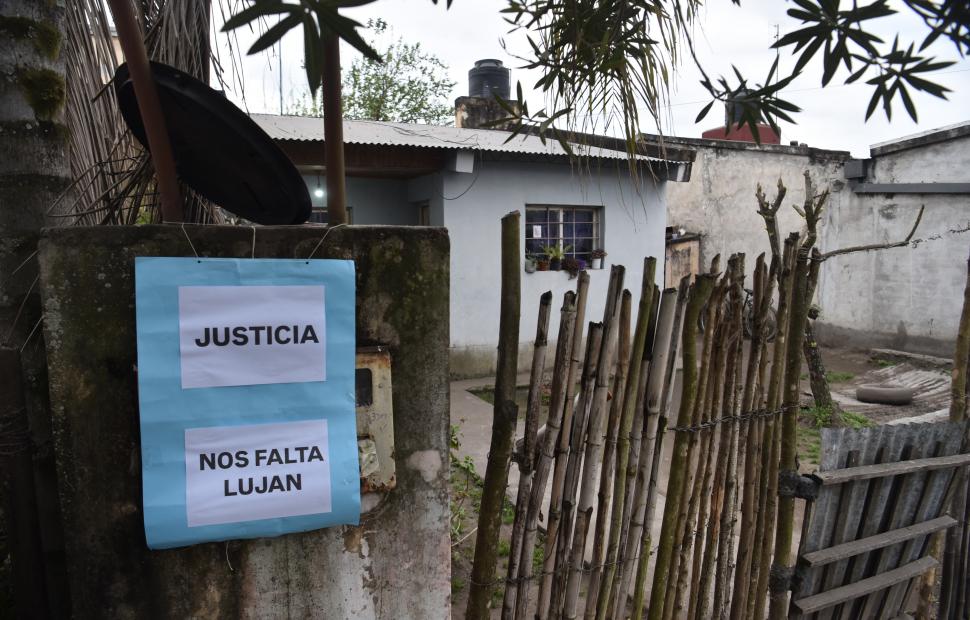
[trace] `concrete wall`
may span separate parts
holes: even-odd
[[[654,256],[663,261],[665,220],[664,187],[674,186],[645,179],[638,192],[629,178],[624,161],[606,164],[590,173],[573,170],[567,163],[524,163],[479,160],[473,173],[443,173],[444,221],[452,241],[451,270],[451,368],[453,376],[478,376],[493,373],[499,322],[500,261],[500,218],[514,209],[522,212],[521,252],[525,252],[525,206],[531,204],[601,207],[602,244],[608,253],[604,270],[590,270],[591,277],[587,318],[601,321],[611,263],[627,267],[625,287],[639,292],[644,256]],[[535,335],[539,298],[543,292],[551,290],[555,297],[549,334],[554,341],[558,328],[558,312],[564,292],[575,289],[576,281],[565,272],[522,273],[522,311],[520,327],[520,367],[525,369]],[[658,285],[662,279],[662,269],[658,269]]]
[[[693,148],[698,152],[689,182],[667,184],[668,225],[701,235],[701,269],[705,270],[714,256],[721,253],[723,263],[731,253],[742,252],[746,253],[746,270],[750,278],[758,254],[764,252],[770,260],[770,249],[755,194],[759,182],[770,199],[774,198],[779,178],[788,189],[787,197],[778,214],[779,226],[782,236],[792,231],[802,230],[803,220],[791,206],[804,201],[804,171],[810,171],[816,185],[832,189],[831,204],[838,204],[844,195],[842,165],[849,153],[800,147],[764,145],[760,147],[750,143],[703,140],[673,139],[672,144]]]
[[[184,234],[177,227],[145,226],[49,229],[40,243],[41,287],[45,315],[44,336],[48,356],[53,427],[65,524],[73,617],[151,618],[444,618],[449,614],[450,582],[448,427],[448,237],[439,229],[353,227],[333,230],[316,256],[353,259],[357,262],[357,345],[385,344],[392,356],[397,487],[355,527],[345,526],[275,538],[207,544],[165,551],[148,551],[143,534],[139,453],[133,276],[135,256],[191,256]],[[257,228],[256,257],[306,257],[319,239],[319,229]],[[191,231],[194,246],[205,256],[249,257],[253,238],[248,228],[210,227]]]
[[[827,249],[900,240],[909,233],[921,205],[925,205],[924,216],[915,237],[922,238],[944,233],[939,238],[910,247],[836,257],[824,263],[817,298],[823,310],[819,331],[822,341],[884,346],[951,357],[962,307],[970,237],[946,231],[970,227],[970,196],[955,194],[856,194],[847,188],[841,201],[829,212],[822,234],[822,248]],[[970,178],[970,136],[965,132],[952,138],[875,156],[870,163],[865,183],[967,182]]]

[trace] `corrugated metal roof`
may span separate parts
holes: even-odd
[[[475,150],[480,151],[559,156],[567,156],[566,152],[556,140],[547,140],[544,145],[539,137],[528,135],[517,136],[507,142],[511,132],[487,129],[470,129],[453,127],[360,120],[344,120],[343,127],[345,143],[356,144]],[[324,137],[322,119],[311,117],[250,114],[251,118],[274,140],[323,141]],[[622,151],[576,145],[573,152],[595,158],[616,159],[626,159],[627,153]],[[643,161],[667,161],[671,163],[687,163],[642,156]]]

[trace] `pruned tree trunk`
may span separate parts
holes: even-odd
[[[328,225],[348,224],[346,204],[345,165],[344,161],[343,124],[341,86],[342,88],[339,46],[340,40],[337,33],[324,30],[323,38],[323,63],[322,96],[324,112],[324,121],[326,168],[327,205]]]
[[[805,334],[803,349],[812,392],[816,407],[827,410],[831,412],[831,426],[841,426],[841,410],[832,398],[830,388],[826,377],[826,373],[820,350],[814,330],[814,323],[817,313],[814,308],[809,311],[809,320],[806,321]]]
[[[492,433],[481,500],[474,559],[472,567],[466,617],[471,620],[475,619],[484,620],[488,617],[488,608],[495,576],[502,507],[504,502],[508,470],[513,446],[517,415],[515,400],[521,293],[520,238],[520,212],[514,211],[503,217],[501,224],[501,285],[499,339]]]

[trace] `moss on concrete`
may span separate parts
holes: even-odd
[[[22,68],[17,70],[16,75],[18,84],[28,103],[39,120],[46,121],[52,120],[64,105],[66,94],[65,78],[58,72],[44,68]]]
[[[75,617],[163,617],[434,617],[446,609],[449,592],[448,471],[430,481],[406,464],[413,453],[437,452],[445,463],[448,452],[448,239],[440,229],[350,227],[332,230],[314,257],[354,259],[357,272],[357,345],[384,344],[391,348],[398,485],[379,512],[367,516],[366,527],[322,530],[272,539],[237,541],[155,552],[145,549],[142,517],[134,310],[134,257],[193,255],[181,228],[146,224],[138,227],[67,228],[47,230],[40,244],[41,284],[45,315],[44,334],[48,351],[54,431],[67,531],[71,531],[68,554]],[[321,230],[305,227],[257,227],[256,257],[307,258],[320,239]],[[252,230],[247,227],[209,227],[188,229],[194,246],[201,256],[248,257],[252,251]],[[348,538],[357,542],[353,551],[345,549]]]
[[[49,60],[55,60],[59,57],[62,38],[61,33],[49,23],[41,22],[21,16],[0,16],[0,36],[19,41],[29,40],[37,52]]]

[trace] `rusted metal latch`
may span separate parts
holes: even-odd
[[[808,500],[813,500],[817,498],[822,485],[821,480],[817,477],[813,475],[803,475],[793,470],[780,470],[778,474],[778,495],[782,497],[793,497]]]

